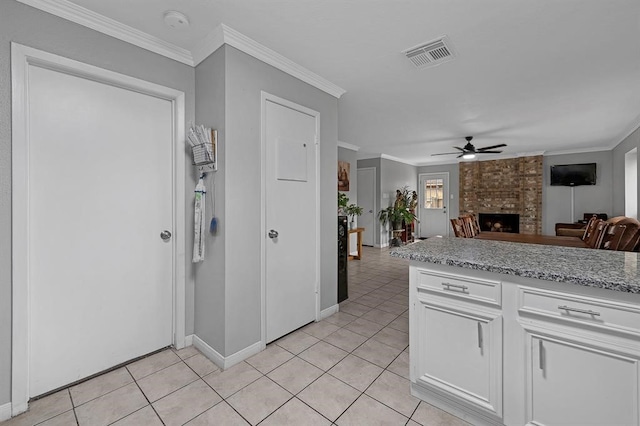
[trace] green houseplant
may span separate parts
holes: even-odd
[[[411,223],[417,219],[416,215],[410,211],[405,207],[399,207],[391,206],[387,208],[382,210],[378,213],[378,217],[382,225],[384,226],[388,223],[391,223],[392,229],[395,230],[401,230],[403,222],[406,223]]]
[[[350,219],[349,226],[350,229],[354,229],[355,225],[355,218],[356,216],[360,216],[363,212],[363,208],[355,204],[351,204],[346,207],[345,211],[347,215],[348,215]]]
[[[412,223],[418,219],[414,212],[417,199],[416,191],[410,192],[407,186],[406,186],[396,191],[396,199],[393,205],[379,211],[378,216],[379,220],[384,227],[390,222],[393,231],[399,231],[403,229],[403,224]],[[391,244],[394,245],[399,245],[399,241],[395,234]]]
[[[338,193],[338,215],[345,215],[349,200],[345,193],[339,192]]]

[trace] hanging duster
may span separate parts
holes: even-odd
[[[192,262],[195,263],[203,261],[205,253],[205,234],[206,224],[205,225],[206,218],[205,211],[206,189],[203,180],[203,176],[201,176],[195,190],[194,228],[194,238],[193,257]]]

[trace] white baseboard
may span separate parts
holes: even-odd
[[[224,357],[220,354],[214,349],[196,335],[192,335],[193,346],[205,355],[209,359],[220,368],[224,370]]]
[[[227,357],[223,356],[201,339],[196,335],[191,335],[193,344],[201,352],[221,369],[225,370],[234,365],[262,351],[264,348],[261,342],[257,342]]]
[[[385,248],[389,246],[389,245],[388,241],[387,243],[379,244],[374,244],[374,247],[379,248]]]
[[[11,418],[12,414],[12,405],[10,402],[2,405],[0,405],[0,422],[7,420],[7,419]]]
[[[191,346],[193,345],[193,341],[194,335],[192,334],[190,335],[185,336],[185,347]]]
[[[319,320],[322,320],[330,316],[339,311],[339,304],[336,304],[332,306],[321,311]]]
[[[257,342],[225,358],[225,365],[224,370],[262,351],[265,347],[261,342]]]

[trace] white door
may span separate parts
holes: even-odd
[[[568,341],[563,338],[544,337],[528,335],[530,347],[528,373],[530,378],[527,391],[530,396],[527,412],[529,425],[640,425],[638,382],[639,363],[636,355],[626,355],[618,349],[614,351],[605,347],[596,347],[589,344]],[[557,395],[562,395],[560,401]]]
[[[266,277],[265,284],[265,306],[266,344],[316,319],[317,259],[318,255],[317,234],[317,167],[316,163],[317,125],[318,117],[308,110],[285,101],[274,101],[267,98],[264,104],[264,121],[266,165],[265,210],[266,239],[265,256]]]
[[[376,208],[375,204],[376,182],[376,173],[375,168],[363,168],[357,170],[357,195],[358,205],[363,208],[363,213],[358,219],[358,226],[365,228],[362,237],[362,245],[374,246],[374,232],[377,227]]]
[[[171,344],[172,340],[173,242],[160,239],[162,230],[172,231],[172,153],[173,115],[170,101],[49,69],[30,66],[28,84],[29,125],[28,196],[29,356],[29,396],[36,396]]]
[[[429,173],[429,174],[419,174],[419,221],[420,237],[425,238],[435,236],[448,236],[450,225],[448,210],[449,191],[448,187],[449,173]]]

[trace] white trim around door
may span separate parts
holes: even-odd
[[[373,212],[373,225],[370,231],[365,230],[365,232],[371,232],[371,242],[373,247],[381,247],[381,245],[376,243],[376,234],[379,238],[382,231],[378,218],[378,205],[376,197],[378,189],[377,184],[377,167],[364,167],[362,168],[357,168],[356,173],[363,171],[373,171],[373,204],[372,208]],[[359,180],[358,182],[358,188],[361,188]]]
[[[29,288],[29,199],[29,127],[28,74],[30,66],[37,66],[157,97],[171,102],[173,111],[173,164],[172,173],[173,183],[172,194],[174,239],[172,237],[173,249],[173,344],[179,348],[184,347],[185,339],[185,158],[184,144],[185,96],[183,92],[18,44],[11,44],[12,96],[12,284],[12,349],[11,408],[14,416],[27,410],[29,395]]]
[[[320,250],[318,246],[320,239],[320,220],[321,216],[320,205],[320,113],[269,93],[261,91],[261,181],[261,197],[260,201],[261,223],[261,257],[261,336],[261,349],[266,348],[266,241],[267,230],[265,213],[266,209],[266,128],[266,118],[267,102],[269,101],[306,114],[315,118],[316,130],[315,156],[316,160],[316,191],[315,204],[316,216],[315,231],[317,244],[315,248],[316,278],[315,288],[316,302],[316,322],[321,320],[320,298]]]
[[[450,232],[450,199],[449,195],[450,193],[449,187],[450,183],[450,173],[447,171],[443,172],[423,173],[418,174],[418,181],[417,185],[419,202],[418,207],[418,219],[420,222],[418,223],[419,229],[418,236],[422,238],[423,236],[423,231],[420,224],[426,222],[425,218],[422,215],[424,203],[424,189],[421,185],[422,178],[432,176],[441,176],[446,175],[446,183],[443,195],[444,208],[446,216],[445,232],[444,237],[449,236]]]

